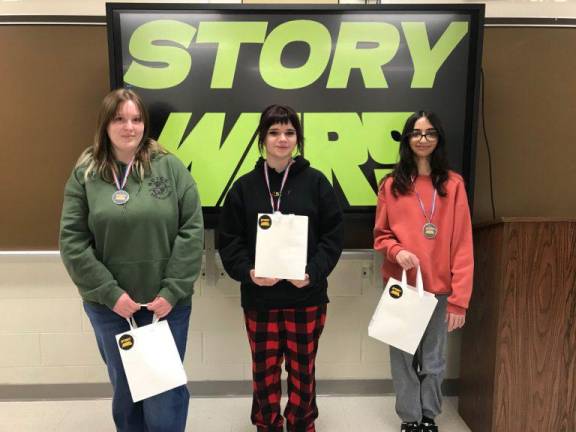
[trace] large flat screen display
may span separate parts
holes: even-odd
[[[142,96],[150,111],[153,137],[183,161],[197,181],[208,228],[216,225],[219,208],[234,180],[252,169],[259,155],[255,132],[260,112],[271,103],[290,105],[300,114],[304,129],[306,158],[332,182],[346,215],[346,248],[370,248],[378,183],[393,167],[397,160],[398,144],[391,136],[391,131],[400,131],[411,112],[422,109],[437,112],[446,129],[449,159],[452,167],[465,177],[471,202],[474,177],[475,135],[484,5],[280,6],[148,4],[110,3],[107,9],[111,86],[132,88]]]

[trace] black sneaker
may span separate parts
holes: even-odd
[[[419,431],[422,432],[438,432],[439,430],[437,425],[433,422],[424,421],[420,424],[420,428]]]
[[[419,426],[417,422],[402,422],[400,432],[418,432],[420,431]]]

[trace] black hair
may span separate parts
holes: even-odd
[[[298,116],[294,109],[288,106],[274,104],[265,108],[260,117],[260,121],[257,129],[258,135],[258,147],[261,155],[263,154],[264,148],[264,142],[269,129],[273,124],[286,124],[291,123],[296,132],[298,153],[304,157],[304,140],[302,127]]]
[[[402,134],[400,138],[399,157],[399,161],[390,175],[393,177],[392,190],[394,196],[409,194],[412,190],[412,178],[418,175],[417,165],[410,144],[410,133],[414,130],[414,126],[417,120],[421,118],[426,118],[431,123],[438,134],[438,141],[436,147],[430,156],[431,178],[434,187],[440,196],[447,196],[444,185],[448,178],[449,166],[445,149],[446,143],[445,133],[441,122],[435,113],[428,111],[417,111],[408,118],[404,126]]]

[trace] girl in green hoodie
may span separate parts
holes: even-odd
[[[102,101],[94,143],[82,153],[66,184],[60,231],[60,248],[62,259],[84,302],[84,308],[93,326],[99,349],[106,364],[114,390],[113,403],[113,417],[118,431],[178,432],[185,429],[189,395],[185,385],[137,403],[133,403],[116,344],[115,335],[129,330],[127,318],[133,317],[139,326],[151,323],[154,314],[168,321],[181,357],[184,358],[194,283],[200,273],[203,245],[203,226],[202,213],[196,185],[189,172],[177,158],[169,154],[156,142],[148,137],[149,124],[148,113],[141,99],[132,90],[121,89],[110,92]]]

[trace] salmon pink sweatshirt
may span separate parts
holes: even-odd
[[[423,278],[424,289],[433,294],[448,294],[448,312],[464,315],[468,306],[472,291],[473,275],[473,250],[471,221],[464,181],[461,176],[451,171],[445,184],[446,196],[437,195],[435,211],[431,221],[438,229],[437,236],[433,239],[427,239],[423,234],[423,226],[427,222],[414,191],[406,195],[394,196],[391,189],[392,177],[387,178],[380,187],[374,231],[374,249],[383,253],[382,275],[386,281],[390,276],[400,280],[402,268],[396,261],[396,255],[403,249],[415,254],[420,262]],[[426,213],[429,217],[433,201],[434,189],[430,176],[419,176],[415,178],[414,187],[423,202]],[[415,270],[408,271],[408,282],[414,286]]]

